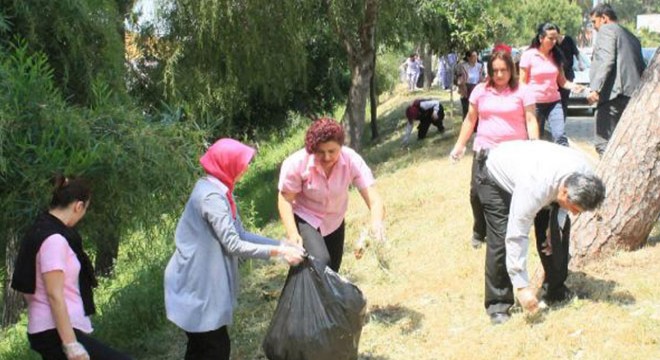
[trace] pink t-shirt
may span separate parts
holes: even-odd
[[[36,282],[35,293],[25,295],[28,305],[28,333],[32,334],[56,328],[42,275],[51,271],[64,271],[64,298],[72,327],[89,334],[93,331],[90,318],[85,316],[82,299],[79,289],[79,281],[80,263],[75,254],[68,244],[67,240],[61,234],[53,234],[43,242],[36,256]]]
[[[559,69],[552,59],[543,57],[536,48],[531,48],[522,53],[520,64],[520,68],[526,70],[528,75],[528,85],[535,95],[536,103],[550,103],[560,100],[557,81],[559,73]]]
[[[305,149],[301,149],[290,156],[283,162],[280,174],[278,189],[283,192],[297,194],[293,207],[294,213],[314,227],[320,229],[321,236],[325,236],[338,229],[344,218],[348,203],[348,189],[350,184],[361,190],[373,185],[375,180],[371,171],[360,155],[348,147],[342,147],[338,160],[328,179],[320,165],[316,164],[314,155],[307,153]]]
[[[535,104],[534,96],[527,85],[520,84],[516,90],[506,89],[500,92],[485,83],[481,83],[475,87],[468,101],[477,109],[479,118],[478,129],[474,143],[474,150],[489,149],[502,142],[513,140],[523,140],[528,138],[524,107]]]

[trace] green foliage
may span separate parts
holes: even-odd
[[[182,123],[161,121],[157,117],[148,122],[131,106],[116,106],[110,89],[103,82],[94,83],[91,109],[67,106],[54,84],[53,73],[44,54],[31,55],[25,41],[19,41],[17,45],[2,51],[0,66],[0,127],[3,131],[0,140],[0,229],[19,231],[38,213],[45,208],[49,200],[50,190],[49,177],[56,172],[82,176],[90,182],[93,192],[92,209],[82,227],[85,233],[100,244],[105,240],[97,235],[109,233],[120,234],[128,227],[157,223],[161,214],[179,210],[198,167],[195,160],[201,151],[205,134]],[[0,243],[4,249],[6,237],[1,236]]]
[[[642,45],[642,47],[659,47],[660,45],[660,33],[648,31],[647,29],[640,29],[642,30],[638,31],[636,35],[638,36]]]
[[[0,0],[0,4],[5,16],[11,21],[12,25],[7,38],[19,37],[26,40],[29,53],[34,54],[40,52],[45,54],[52,69],[56,86],[68,101],[77,104],[88,105],[93,99],[93,84],[98,81],[103,82],[114,91],[115,96],[123,95],[124,83],[123,17],[118,13],[116,0],[49,1],[45,0]]]

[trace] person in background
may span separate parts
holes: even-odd
[[[27,330],[30,347],[41,355],[42,359],[49,360],[67,359],[72,360],[123,360],[131,358],[88,336],[93,330],[90,318],[95,312],[93,289],[97,284],[92,264],[83,247],[82,239],[75,227],[85,215],[90,204],[91,192],[84,180],[77,178],[66,178],[58,174],[54,182],[55,187],[48,211],[41,214],[29,229],[21,243],[15,265],[11,287],[24,294],[28,307],[28,325]]]
[[[230,340],[227,327],[231,324],[239,290],[238,257],[261,259],[279,257],[292,266],[302,261],[303,252],[302,248],[284,243],[247,232],[243,227],[233,192],[236,184],[248,170],[248,166],[255,153],[254,149],[233,139],[223,138],[214,143],[199,160],[207,175],[197,181],[188,200],[175,232],[176,249],[165,270],[164,285],[167,318],[186,332],[188,339],[185,356],[185,360],[230,359]]]
[[[641,51],[640,41],[630,32],[625,28],[617,23],[617,17],[615,12],[609,4],[600,4],[593,8],[590,14],[592,23],[598,34],[593,51],[593,58],[590,70],[590,85],[591,91],[587,98],[590,104],[597,104],[596,115],[596,150],[601,157],[628,103],[633,92],[640,82],[645,66]]]
[[[463,119],[467,116],[469,104],[469,98],[475,86],[484,81],[483,66],[479,61],[478,63],[477,51],[471,50],[466,52],[464,60],[462,63],[458,64],[457,78],[456,82],[458,87],[458,91],[460,95],[463,114]]]
[[[476,135],[473,148],[475,153],[473,157],[470,190],[470,199],[474,221],[471,243],[474,248],[480,247],[486,239],[487,246],[485,288],[485,298],[484,302],[487,312],[494,322],[502,320],[497,314],[505,313],[514,301],[511,282],[506,271],[505,254],[505,245],[503,239],[487,237],[487,224],[482,203],[479,198],[477,180],[484,177],[485,161],[490,150],[502,143],[513,140],[538,139],[538,131],[533,94],[527,90],[525,85],[518,83],[512,58],[508,51],[496,51],[491,56],[487,64],[488,74],[487,82],[476,86],[471,96],[468,114],[462,126],[456,143],[450,154],[452,161],[458,161],[464,154],[466,145],[473,132],[478,117],[480,124],[479,131]]]
[[[406,113],[407,121],[405,133],[403,141],[404,145],[408,144],[413,128],[413,122],[418,119],[420,122],[418,126],[418,139],[421,140],[425,138],[431,123],[437,128],[440,133],[443,133],[445,130],[443,122],[445,116],[444,109],[439,100],[431,99],[415,99],[413,103],[406,108]]]
[[[572,37],[561,34],[559,27],[557,27],[558,38],[557,39],[557,45],[560,50],[563,57],[563,68],[565,79],[571,82],[575,79],[574,64],[574,59],[578,59],[578,69],[581,71],[584,67],[581,60],[579,51]],[[563,88],[559,88],[562,108],[565,116],[566,117],[568,113],[568,101],[571,91]]]
[[[537,29],[537,34],[533,39],[530,46],[522,55],[520,63],[520,81],[528,85],[535,95],[536,103],[536,113],[539,120],[539,133],[543,134],[545,123],[549,124],[552,140],[561,145],[568,146],[568,140],[565,133],[565,116],[560,101],[561,97],[558,90],[560,87],[570,91],[581,92],[584,88],[569,81],[565,77],[562,69],[563,63],[561,52],[556,45],[559,34],[557,25],[550,23],[543,23]]]
[[[413,53],[414,54],[410,54],[409,58],[400,65],[400,69],[405,70],[406,75],[406,79],[408,86],[408,90],[412,92],[417,89],[417,83],[420,73],[421,69],[423,69],[423,66],[417,54]]]
[[[545,273],[543,298],[553,301],[565,301],[572,295],[564,284],[568,274],[568,251],[570,224],[567,211],[574,215],[597,208],[604,201],[605,187],[601,180],[593,174],[589,161],[580,151],[545,141],[510,141],[501,144],[489,152],[485,163],[486,171],[482,172],[479,181],[479,195],[484,207],[488,228],[487,240],[505,247],[498,255],[506,258],[506,268],[499,263],[497,268],[487,269],[487,273],[496,272],[504,285],[506,277],[517,291],[517,298],[524,309],[532,313],[538,310],[538,301],[535,288],[530,287],[527,270],[528,236],[535,217],[545,207],[551,208],[553,226],[561,235],[549,242],[537,237],[537,248]],[[495,324],[503,323],[509,319],[509,309],[514,302],[487,304],[491,322]],[[507,295],[512,300],[513,289],[508,284]]]
[[[445,90],[449,89],[450,83],[448,80],[447,72],[451,72],[446,54],[438,57],[438,69],[436,79],[437,77],[438,86],[440,89]]]
[[[305,147],[289,156],[281,166],[278,188],[278,207],[280,216],[290,242],[296,244],[302,244],[308,253],[336,272],[340,269],[344,249],[345,227],[344,219],[348,203],[348,189],[351,184],[356,187],[371,213],[371,232],[377,241],[384,240],[384,204],[375,187],[375,181],[371,171],[360,155],[344,145],[345,134],[341,125],[331,118],[322,118],[313,122],[306,132]]]

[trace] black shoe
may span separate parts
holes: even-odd
[[[510,315],[507,313],[501,312],[491,313],[490,316],[491,324],[495,325],[499,325],[504,323],[510,320]]]
[[[541,298],[549,305],[553,305],[558,303],[569,302],[577,296],[575,292],[564,286],[558,291],[549,294],[547,293]]]
[[[485,244],[485,239],[474,235],[473,236],[471,239],[471,244],[473,248],[473,249],[477,249],[481,248],[481,246]]]

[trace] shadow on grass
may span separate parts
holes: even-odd
[[[386,325],[387,326],[400,326],[402,335],[408,335],[419,329],[424,315],[421,313],[398,304],[393,305],[388,305],[383,307],[379,306],[372,306],[368,313],[368,321]]]
[[[605,302],[620,305],[629,305],[633,304],[637,301],[632,294],[627,291],[617,291],[618,283],[614,281],[596,278],[580,271],[576,272],[571,272],[567,282],[569,286],[576,294],[581,299],[585,299],[596,302]]]

